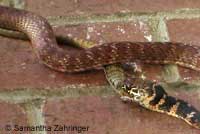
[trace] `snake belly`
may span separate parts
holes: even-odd
[[[55,36],[51,27],[47,21],[42,17],[33,13],[24,10],[20,10],[7,7],[0,6],[0,27],[2,28],[14,30],[19,31],[24,33],[28,36],[31,41],[32,47],[37,57],[41,60],[43,64],[57,71],[64,72],[76,72],[83,71],[112,64],[139,60],[145,63],[154,64],[175,64],[198,71],[200,71],[200,47],[191,45],[186,45],[182,43],[175,43],[167,42],[163,43],[159,42],[153,42],[149,43],[145,42],[116,42],[106,43],[99,46],[95,46],[91,48],[81,50],[75,53],[73,52],[64,50],[59,47],[56,42]],[[184,119],[188,123],[197,128],[200,128],[199,121],[200,123],[200,115],[198,111],[187,103],[181,100],[174,99],[173,97],[168,96],[164,90],[158,86],[154,86],[149,84],[147,88],[152,90],[145,90],[146,93],[139,95],[139,97],[144,96],[146,98],[139,101],[140,105],[154,111],[166,113],[173,116]],[[138,89],[133,87],[131,90],[125,90],[130,97],[136,100],[140,99],[137,97],[139,89],[136,93],[133,89]],[[136,84],[134,80],[130,82],[124,82],[125,86],[131,83]]]

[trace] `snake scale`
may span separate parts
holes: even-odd
[[[145,108],[162,113],[165,113],[172,116],[182,119],[194,127],[200,129],[200,113],[198,110],[188,103],[180,99],[177,99],[167,94],[162,86],[155,82],[150,81],[148,80],[144,80],[141,78],[127,78],[124,82],[123,89],[125,90],[123,90],[125,94],[123,96],[129,97],[127,98],[132,100],[130,101],[136,102]]]
[[[156,64],[176,64],[180,66],[188,68],[193,70],[200,71],[200,47],[192,45],[187,45],[180,43],[162,42],[153,42],[149,43],[145,42],[117,42],[105,43],[101,45],[92,47],[87,49],[82,49],[75,53],[70,51],[62,50],[57,44],[54,33],[52,28],[46,20],[42,17],[33,13],[23,10],[0,6],[0,27],[6,29],[19,31],[24,33],[28,36],[31,41],[32,47],[35,53],[42,63],[54,70],[62,72],[78,72],[96,68],[117,63],[131,62],[139,60],[145,63]],[[193,107],[187,103],[181,100],[176,99],[167,95],[163,88],[158,84],[146,80],[130,78],[126,78],[123,82],[121,87],[119,87],[123,89],[123,94],[132,100],[137,102],[144,107],[151,110],[159,112],[164,113],[180,118],[184,120],[191,125],[197,128],[200,128],[200,113]]]

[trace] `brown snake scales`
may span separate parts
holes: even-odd
[[[138,60],[145,63],[156,64],[175,64],[184,67],[189,68],[193,70],[200,71],[200,47],[192,45],[187,45],[180,43],[175,43],[167,42],[163,43],[159,42],[153,42],[149,43],[145,42],[116,42],[106,43],[99,46],[95,46],[91,48],[85,49],[81,49],[78,53],[73,53],[69,51],[65,51],[58,46],[52,29],[48,22],[42,17],[30,12],[24,10],[20,10],[6,7],[0,6],[0,27],[2,28],[19,31],[27,34],[31,42],[34,51],[38,58],[47,66],[57,71],[64,72],[74,72],[83,71],[112,64]],[[163,100],[163,104],[165,101],[169,101],[175,106],[176,101],[168,96],[159,86],[150,83],[148,87],[152,87],[156,92],[160,93],[159,99],[164,96],[166,100]],[[131,96],[137,94],[134,90],[134,88],[129,88],[131,81],[126,84],[127,93]],[[196,122],[195,127],[200,128],[200,119],[199,114]],[[187,107],[187,103],[179,101],[179,105],[182,104]],[[153,95],[155,93],[149,89],[149,94]],[[188,119],[186,121],[192,125],[194,123]],[[150,105],[147,102],[144,102],[145,105]],[[190,113],[193,111],[198,112],[193,108]],[[195,113],[191,114],[194,118]],[[149,100],[149,103],[153,102]],[[148,90],[144,91],[147,92]]]
[[[75,72],[87,70],[92,69],[96,67],[100,67],[104,65],[129,61],[134,61],[139,60],[146,63],[157,64],[175,64],[195,70],[200,72],[200,47],[198,46],[185,45],[181,43],[174,43],[168,42],[164,43],[156,42],[148,43],[144,42],[115,42],[102,44],[101,46],[95,46],[89,49],[81,50],[77,53],[66,52],[57,45],[53,31],[49,24],[44,18],[29,12],[23,10],[19,10],[0,6],[0,27],[19,31],[23,32],[28,35],[32,43],[32,46],[37,56],[41,59],[44,64],[53,69],[58,71],[65,72]]]

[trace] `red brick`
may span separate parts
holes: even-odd
[[[101,98],[97,97],[91,97],[81,97],[78,99],[73,99],[55,100],[47,101],[44,109],[46,120],[47,125],[53,126],[54,124],[63,125],[84,125],[89,126],[89,131],[86,133],[91,134],[119,133],[128,134],[132,134],[133,132],[137,132],[137,134],[148,134],[161,133],[166,134],[170,132],[171,134],[175,134],[179,133],[184,134],[196,134],[200,131],[191,127],[181,120],[176,118],[150,111],[147,110],[135,104],[125,103],[121,102],[121,100],[117,97],[105,97]],[[199,101],[197,98],[193,100]]]
[[[27,1],[27,9],[36,12],[43,15],[44,16],[62,16],[80,14],[90,13],[88,14],[97,13],[113,13],[123,11],[142,11],[140,12],[149,11],[155,11],[172,10],[180,8],[199,8],[200,6],[200,2],[196,0],[189,0],[191,1],[185,0],[137,0],[131,1],[133,0],[122,0],[124,1],[118,0],[98,0],[100,1],[94,0],[73,0],[75,1],[69,0],[41,0],[31,0]]]
[[[127,22],[110,23],[90,24],[85,24],[73,27],[74,26],[66,27],[61,27],[55,28],[55,33],[58,35],[70,35],[70,36],[79,38],[87,40],[96,42],[101,44],[102,43],[117,41],[148,41],[147,38],[151,38],[150,30],[147,24],[144,24],[146,23],[141,21],[138,21],[134,22],[125,23]]]
[[[184,19],[175,19],[173,20],[167,22],[167,23],[170,39],[173,42],[180,42],[184,43],[189,44],[200,46],[200,41],[199,37],[200,33],[199,28],[200,30],[200,20],[198,19],[188,19],[190,20]],[[196,80],[200,79],[199,78],[200,73],[186,69],[181,68],[180,71],[183,79],[187,79],[189,81]]]
[[[27,120],[26,115],[21,107],[17,104],[11,104],[3,102],[0,102],[0,133],[5,134],[7,131],[7,133],[11,131],[8,131],[4,130],[6,129],[6,125],[10,125],[13,129],[14,127],[14,125],[25,126],[27,126]]]
[[[200,20],[198,19],[173,19],[175,20],[168,21],[167,24],[169,31],[168,29],[169,33],[171,42],[172,41],[182,42],[196,45],[200,45],[200,41],[199,37],[200,31],[199,32],[200,26]]]

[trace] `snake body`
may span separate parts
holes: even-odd
[[[152,82],[148,80],[145,80],[141,78],[126,78],[121,88],[123,88],[123,96],[127,97],[133,101],[138,103],[142,106],[150,110],[162,113],[165,113],[172,116],[182,119],[188,123],[189,124],[198,129],[200,129],[200,113],[198,110],[188,103],[180,99],[177,99],[173,97],[168,95],[162,86],[155,82]]]
[[[32,43],[32,46],[37,56],[47,66],[55,70],[63,72],[74,72],[83,71],[110,64],[130,61],[134,61],[139,60],[146,63],[157,64],[175,64],[195,70],[200,71],[200,47],[197,46],[185,45],[181,43],[172,43],[168,42],[164,43],[156,42],[152,43],[136,42],[118,42],[106,43],[99,46],[95,46],[91,48],[82,50],[76,53],[70,51],[68,52],[62,49],[57,45],[55,37],[52,29],[48,22],[42,17],[33,13],[27,11],[4,7],[0,6],[0,27],[15,30],[20,31],[28,35]]]
[[[92,47],[87,49],[82,49],[75,53],[71,51],[67,51],[62,49],[57,45],[55,37],[52,29],[48,22],[42,17],[33,13],[24,10],[20,10],[6,7],[0,6],[0,27],[2,28],[19,31],[25,33],[29,38],[31,42],[33,50],[39,59],[47,66],[57,71],[64,72],[76,72],[83,71],[116,63],[120,63],[130,61],[135,61],[139,60],[145,63],[156,64],[175,64],[198,71],[200,71],[200,47],[196,46],[187,45],[180,43],[175,43],[167,42],[163,43],[157,42],[150,43],[138,42],[115,42],[107,43],[97,46]],[[194,108],[190,106],[185,102],[180,100],[176,100],[173,98],[167,95],[165,91],[160,87],[156,85],[151,83],[147,85],[137,80],[132,79],[130,80],[124,81],[124,93],[130,98],[139,103],[143,106],[149,109],[154,111],[163,112],[183,119],[190,124],[196,128],[200,128],[200,113]],[[138,82],[141,88],[135,87]]]

